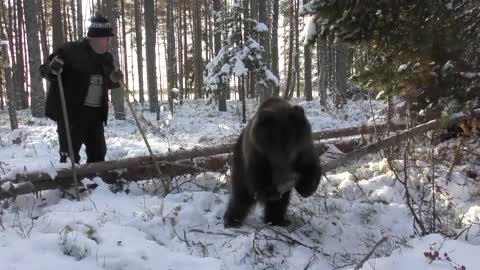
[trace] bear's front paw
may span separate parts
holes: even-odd
[[[242,224],[242,222],[236,219],[229,217],[224,217],[224,228],[237,228],[241,226]]]

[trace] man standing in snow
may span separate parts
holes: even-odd
[[[79,164],[80,158],[79,152],[83,143],[86,147],[87,163],[104,161],[107,149],[104,134],[104,126],[107,122],[108,112],[108,89],[117,88],[123,75],[121,71],[114,68],[112,55],[108,51],[114,34],[110,22],[98,13],[91,21],[86,38],[80,41],[68,42],[54,52],[40,68],[41,75],[50,81],[50,87],[47,96],[45,113],[47,117],[57,122],[57,130],[59,141],[60,162],[65,163],[68,156],[68,146],[57,78],[57,74],[61,74],[69,123],[75,162]]]

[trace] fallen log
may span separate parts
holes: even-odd
[[[58,170],[55,177],[45,172],[16,174],[16,178],[9,180],[4,179],[0,180],[0,199],[8,198],[39,191],[58,188],[56,187],[67,188],[73,184],[70,169],[67,168]],[[161,161],[157,160],[157,164],[161,170],[162,176],[168,178],[183,175],[195,175],[206,172],[226,172],[228,169],[230,154],[218,154],[220,155],[203,156],[190,159],[175,160],[169,161]],[[105,183],[112,184],[125,181],[139,181],[149,179],[159,178],[158,172],[152,162],[139,163],[134,158],[132,163],[128,163],[123,169],[107,170],[103,167],[99,172],[90,171],[92,166],[85,168],[78,166],[77,173],[80,180],[87,178],[91,179],[95,177],[100,177]],[[315,151],[320,154],[325,151],[325,145],[319,142],[315,144]],[[101,164],[107,164],[107,167],[112,166],[106,162],[102,162],[88,165],[96,165],[101,168]],[[345,145],[344,141],[341,145]]]
[[[0,188],[0,199],[8,198],[39,191],[58,188],[67,188],[73,184],[73,179],[68,173],[68,169],[62,169],[58,176],[52,179],[50,175],[46,173],[39,173],[31,174],[32,178],[22,174],[23,182],[13,181],[2,181]],[[225,172],[228,168],[228,154],[205,157],[201,157],[190,160],[180,160],[173,162],[157,162],[158,167],[161,169],[163,177],[172,177],[182,175],[194,175],[210,171],[213,172]],[[129,167],[125,169],[118,170],[104,171],[97,173],[79,175],[80,180],[87,178],[91,179],[95,177],[99,177],[105,182],[109,184],[114,184],[123,181],[139,181],[149,179],[158,178],[158,172],[153,163],[135,167]]]
[[[217,172],[227,170],[229,154],[234,144],[226,144],[214,147],[196,148],[189,150],[183,150],[155,156],[164,176],[169,177],[188,174],[196,174],[208,171]],[[119,160],[80,165],[77,170],[80,179],[98,177],[107,183],[114,183],[120,179],[124,179],[128,181],[138,181],[158,177],[158,173],[155,169],[150,157],[139,157]],[[59,185],[68,185],[72,182],[70,169],[59,169],[54,177],[47,173],[19,173],[0,177],[0,199],[42,190],[51,189]],[[363,147],[339,158],[321,165],[324,173],[332,170],[349,162],[357,160],[366,155],[380,150],[430,130],[442,127],[447,122],[456,122],[473,117],[480,117],[480,111],[476,111],[470,115],[457,114],[450,119],[439,119],[431,121],[372,144]],[[344,134],[343,136],[350,136],[372,132],[374,128],[348,128],[348,132],[326,131],[316,133],[313,137],[326,139],[330,136]],[[319,154],[326,148],[323,143],[316,143],[315,148]],[[380,130],[385,126],[381,126],[376,129]]]
[[[106,172],[118,170],[133,170],[136,168],[143,168],[149,165],[154,165],[150,156],[137,157],[87,164],[83,164],[77,167],[77,173],[80,178],[95,176],[100,176]],[[187,150],[180,150],[163,154],[156,154],[155,159],[159,162],[168,162],[192,159],[200,157],[206,157],[230,153],[232,151],[234,144],[230,143],[217,146],[209,147],[197,147]],[[25,181],[32,181],[52,179],[54,178],[59,179],[69,178],[71,171],[68,167],[64,169],[58,169],[53,177],[45,173],[38,173],[26,171],[8,174],[0,177],[0,183],[7,181],[11,181],[15,183]],[[355,136],[355,135],[368,134],[374,131],[374,127],[356,127],[321,131],[312,133],[314,140],[322,140],[340,137]],[[384,124],[376,127],[376,129],[381,130],[385,128]],[[393,126],[396,128],[401,128],[401,126]]]

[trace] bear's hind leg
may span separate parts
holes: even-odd
[[[242,195],[232,193],[228,204],[227,209],[224,215],[224,228],[235,227],[239,227],[242,223],[245,218],[248,214],[251,208],[255,201],[253,197],[246,192]]]
[[[289,204],[291,190],[283,194],[280,200],[270,201],[265,202],[265,217],[264,219],[265,223],[271,223],[272,225],[283,226],[289,226],[290,222],[286,217],[287,208]]]

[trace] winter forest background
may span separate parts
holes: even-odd
[[[356,0],[36,0],[5,0],[0,3],[0,244],[0,269],[49,269],[53,267],[71,269],[189,269],[193,266],[201,269],[477,269],[480,249],[480,111],[480,2],[476,0],[401,0],[379,1]],[[303,107],[312,127],[325,174],[315,195],[305,200],[294,194],[288,214],[293,224],[284,229],[263,224],[261,206],[254,210],[242,228],[224,230],[222,217],[229,194],[228,187],[229,174],[228,157],[233,142],[260,102],[271,96],[280,96]],[[121,91],[111,90],[111,113],[106,132],[108,150],[106,163],[96,165],[97,175],[88,174],[85,163],[79,166],[83,186],[88,189],[79,201],[70,197],[65,185],[71,182],[69,166],[58,163],[58,146],[55,123],[43,117],[47,82],[41,79],[38,68],[48,55],[65,42],[84,38],[90,17],[99,11],[111,21],[116,35],[111,48],[115,63],[125,74]],[[154,170],[143,137],[143,131],[162,168],[160,172]],[[168,194],[158,186],[166,181],[173,184]],[[125,98],[133,103],[134,112],[128,110]],[[140,128],[134,120],[133,112],[140,117]]]

